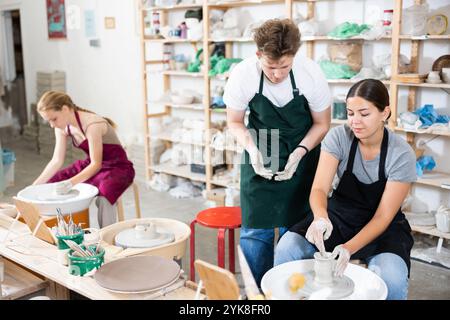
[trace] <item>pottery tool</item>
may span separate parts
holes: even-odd
[[[67,240],[63,239],[63,240],[67,245],[68,247],[74,251],[73,254],[74,255],[84,257],[91,257],[95,255],[98,249],[98,246],[95,251],[95,252],[92,251],[88,248],[84,249],[79,245],[75,242],[71,240]]]
[[[252,274],[251,270],[244,255],[240,245],[237,246],[238,252],[238,257],[243,278],[245,287],[245,291],[247,296],[249,300],[263,300],[266,298],[261,293]]]
[[[82,229],[80,225],[76,225],[73,220],[72,215],[70,212],[69,219],[69,223],[66,223],[66,222],[60,208],[56,208],[57,214],[57,231],[58,235],[65,236],[73,235],[78,234],[82,232]]]

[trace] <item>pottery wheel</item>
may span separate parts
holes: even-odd
[[[101,266],[94,275],[95,281],[102,287],[108,290],[121,293],[138,293],[152,291],[164,288],[175,282],[179,277],[180,271],[180,267],[175,261],[165,258],[157,256],[133,256],[115,260]]]
[[[175,237],[173,233],[161,232],[156,232],[155,236],[147,238],[142,238],[140,239],[136,237],[136,232],[133,227],[122,231],[118,233],[115,237],[115,245],[120,246],[124,248],[149,248],[161,245],[175,241]]]
[[[330,299],[331,300],[344,298],[352,294],[354,289],[354,282],[350,278],[346,276],[338,277],[334,277],[331,285],[325,285],[317,283],[314,279],[315,273],[313,270],[304,274],[305,278],[305,286],[297,291],[308,298],[311,294],[316,293],[320,295],[320,290],[324,290],[323,291],[324,296],[320,296],[320,298]]]
[[[39,195],[36,198],[41,201],[61,201],[65,200],[79,196],[80,192],[79,190],[73,189],[66,194],[62,194],[60,195],[52,193]]]

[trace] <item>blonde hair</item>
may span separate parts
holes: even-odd
[[[51,110],[56,111],[61,111],[64,105],[68,107],[68,108],[72,110],[85,112],[95,114],[95,113],[89,110],[80,107],[74,104],[71,98],[66,94],[62,92],[54,91],[46,91],[42,96],[39,101],[37,105],[37,111],[39,112]],[[110,119],[106,117],[102,117],[114,128],[116,128],[116,124]]]

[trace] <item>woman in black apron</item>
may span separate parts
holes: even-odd
[[[364,260],[370,269],[379,275],[385,282],[388,288],[388,299],[406,299],[410,266],[410,253],[413,243],[410,226],[400,208],[409,190],[411,182],[415,179],[415,157],[411,147],[384,127],[384,123],[390,117],[389,96],[386,88],[379,80],[367,79],[354,84],[347,96],[348,124],[353,134],[350,150],[346,159],[337,159],[335,155],[322,149],[319,162],[310,197],[311,213],[287,232],[280,241],[276,249],[275,264],[280,264],[288,261],[311,258],[315,250],[332,252],[338,257],[335,272],[335,276],[341,276],[351,258]],[[364,165],[372,161],[378,161],[378,170],[374,167],[378,179],[370,183],[362,183],[355,173],[356,164],[355,159],[358,152],[361,156],[362,170],[358,170],[358,175],[366,169]],[[340,164],[347,159],[346,169],[340,177],[340,182],[331,197],[327,199],[327,195]],[[406,151],[387,168],[387,154],[398,152],[393,148],[389,149],[389,138],[394,139],[396,148],[402,148]],[[345,132],[344,127],[334,129],[328,134],[343,144],[346,135],[337,136],[336,132]],[[403,171],[404,177],[395,174]],[[324,144],[328,142],[326,136]]]

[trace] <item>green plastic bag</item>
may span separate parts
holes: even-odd
[[[211,70],[209,71],[209,75],[210,77],[227,72],[230,68],[232,64],[241,62],[243,60],[240,58],[231,58],[217,57],[220,59],[215,59],[214,64],[213,66],[213,59],[211,59]]]
[[[349,79],[353,77],[353,76],[357,74],[357,72],[352,70],[350,66],[343,64],[339,64],[326,60],[322,61],[320,61],[319,64],[327,79]]]
[[[327,35],[334,38],[342,39],[346,39],[360,34],[364,31],[369,30],[370,28],[367,24],[363,24],[359,25],[355,23],[345,22],[336,27],[331,31]]]
[[[187,68],[187,71],[190,72],[200,72],[200,68],[202,63],[200,59],[200,55],[202,54],[203,50],[203,48],[202,48],[198,50],[196,55],[194,61],[190,62]]]

